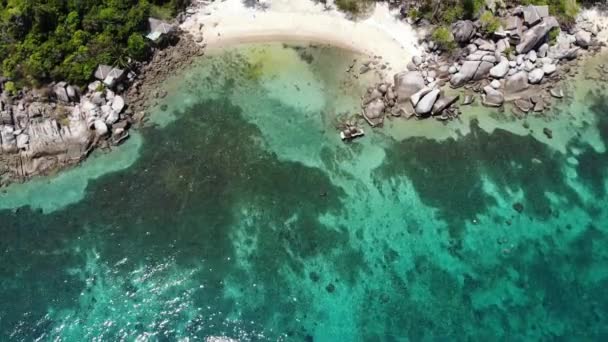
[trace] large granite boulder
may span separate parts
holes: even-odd
[[[64,82],[60,82],[53,87],[53,91],[58,101],[60,101],[66,103],[70,101],[67,90],[66,89],[66,83]]]
[[[502,78],[506,76],[510,68],[510,66],[508,60],[503,60],[495,66],[490,69],[490,75],[495,78]]]
[[[559,27],[559,23],[557,21],[554,17],[548,17],[543,20],[543,22],[531,28],[524,33],[519,44],[515,47],[518,54],[523,54],[527,53],[539,45],[545,42],[547,36],[551,29]]]
[[[493,88],[493,87],[489,85],[483,88],[484,91],[483,102],[484,105],[492,107],[500,107],[504,102],[504,97],[503,93]]]
[[[425,87],[425,81],[423,77],[419,72],[415,71],[404,71],[394,75],[395,91],[398,101],[404,101],[408,100],[414,94],[420,90]]]
[[[541,82],[545,74],[542,68],[537,68],[528,73],[528,80],[530,84],[537,84]]]
[[[368,122],[371,126],[375,126],[382,123],[383,119],[384,111],[386,107],[384,101],[381,99],[375,99],[366,105],[364,109],[364,116]]]
[[[17,152],[17,147],[16,140],[14,134],[14,128],[9,125],[2,125],[0,128],[0,151],[4,153],[13,153]]]
[[[125,106],[125,102],[122,96],[118,95],[117,95],[113,97],[111,109],[112,108],[115,111],[119,113],[122,111]]]
[[[416,114],[420,116],[424,116],[429,115],[432,111],[434,105],[440,93],[440,89],[433,89],[420,100],[415,107]]]
[[[549,16],[549,7],[545,5],[543,6],[538,6],[530,5],[523,8],[522,10],[525,24],[530,27],[535,25],[539,23],[542,19]]]
[[[476,32],[476,28],[472,21],[468,20],[460,20],[452,24],[451,28],[455,41],[462,44],[469,42],[472,39]]]
[[[520,71],[511,76],[506,79],[505,86],[505,90],[508,94],[512,94],[520,92],[525,90],[529,88],[528,79],[528,75],[525,71]]]
[[[437,115],[441,114],[444,110],[448,108],[459,100],[459,96],[458,95],[452,96],[447,96],[444,94],[440,94],[434,105],[433,104],[432,113],[433,115]]]
[[[491,69],[494,65],[492,62],[485,61],[481,61],[473,77],[473,80],[477,81],[487,77]]]

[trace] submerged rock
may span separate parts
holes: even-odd
[[[513,209],[519,213],[522,213],[524,209],[524,207],[522,203],[518,202],[517,202],[513,204]]]

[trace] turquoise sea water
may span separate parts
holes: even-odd
[[[340,142],[335,128],[336,116],[357,111],[366,80],[352,79],[346,71],[357,55],[327,47],[299,47],[270,44],[239,47],[204,58],[166,83],[170,95],[155,109],[150,125],[113,153],[96,156],[84,165],[56,176],[6,188],[0,194],[0,341],[56,340],[61,341],[142,341],[203,340],[208,336],[225,336],[246,341],[568,340],[577,341],[608,340],[608,235],[607,182],[608,102],[605,85],[586,78],[598,76],[593,65],[606,56],[598,56],[568,86],[568,97],[546,116],[513,121],[507,109],[503,114],[472,106],[459,122],[447,123],[394,120],[351,145]],[[541,132],[547,126],[555,133],[550,141]]]

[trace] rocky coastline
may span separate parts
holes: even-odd
[[[130,62],[125,80],[110,88],[97,79],[84,88],[62,82],[52,83],[36,89],[22,89],[12,94],[6,86],[9,80],[4,79],[0,80],[0,187],[16,182],[22,182],[36,176],[52,174],[81,162],[95,149],[108,150],[128,139],[130,129],[143,124],[148,106],[154,104],[153,98],[164,96],[158,89],[160,83],[176,70],[188,64],[196,57],[204,54],[204,45],[195,44],[195,38],[187,33],[177,31],[172,37],[171,41],[162,48],[155,48],[151,59],[146,62]]]
[[[395,74],[393,83],[380,83],[370,87],[362,99],[362,115],[371,126],[381,125],[384,119],[389,116],[420,119],[431,118],[441,121],[457,118],[461,112],[459,107],[469,105],[478,100],[484,106],[502,109],[506,106],[515,118],[524,118],[529,113],[540,115],[551,107],[553,101],[565,97],[562,83],[577,73],[577,66],[585,58],[601,51],[605,43],[597,39],[599,33],[608,28],[591,21],[584,15],[579,15],[575,25],[568,28],[562,27],[555,17],[549,15],[549,7],[529,5],[504,9],[500,14],[499,18],[503,25],[493,32],[483,32],[480,21],[460,20],[452,24],[450,29],[457,48],[449,52],[441,49],[428,33],[421,43],[425,52],[420,56],[414,56],[406,69]]]
[[[550,14],[546,5],[505,8],[497,14],[504,25],[492,32],[483,32],[481,21],[460,20],[452,24],[450,29],[458,48],[448,53],[431,37],[429,27],[420,27],[427,35],[420,41],[424,54],[413,57],[406,70],[396,72],[391,82],[383,82],[370,87],[362,97],[362,117],[372,126],[380,126],[387,117],[415,118],[419,119],[432,118],[441,121],[456,119],[461,113],[461,107],[477,101],[485,106],[499,108],[507,107],[515,118],[523,118],[529,113],[542,113],[551,107],[553,101],[566,96],[560,83],[577,73],[577,66],[585,57],[600,51],[605,44],[597,39],[599,32],[608,29],[580,15],[575,25],[565,28]],[[39,175],[48,175],[81,162],[95,149],[108,150],[129,138],[129,130],[145,122],[147,109],[167,94],[160,87],[164,80],[205,53],[204,35],[206,28],[201,24],[187,32],[177,30],[168,43],[156,48],[148,62],[130,61],[125,78],[115,86],[110,87],[97,80],[82,88],[64,82],[52,83],[38,89],[22,89],[17,92],[9,90],[7,79],[0,79],[0,187],[15,182],[22,182]],[[194,4],[175,19],[180,24],[206,7],[208,2]],[[384,73],[386,66],[375,57],[358,70],[360,74],[379,69]],[[608,74],[608,66],[598,71]],[[551,36],[561,26],[559,34]]]

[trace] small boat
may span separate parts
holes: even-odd
[[[348,141],[361,137],[365,134],[363,130],[357,127],[348,125],[345,129],[344,129],[340,132],[340,136],[343,141]]]

